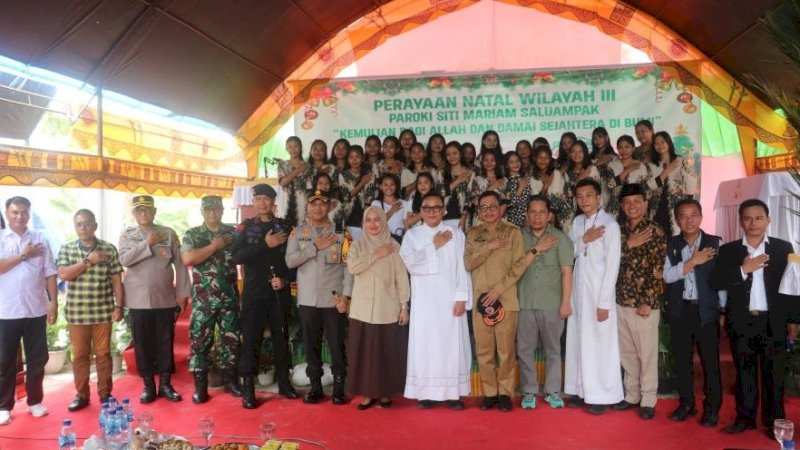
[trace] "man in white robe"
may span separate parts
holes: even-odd
[[[428,194],[422,199],[421,212],[424,224],[409,230],[404,237],[400,251],[400,255],[411,275],[411,303],[406,386],[404,396],[420,400],[418,406],[423,409],[434,407],[435,401],[446,401],[451,409],[462,410],[465,406],[459,397],[470,395],[471,348],[465,311],[471,308],[471,282],[464,266],[465,237],[462,231],[448,226],[442,222],[445,212],[443,198],[437,194]]]
[[[577,182],[575,200],[583,214],[575,217],[570,235],[575,247],[575,261],[571,302],[573,314],[568,320],[567,331],[564,392],[578,397],[567,406],[578,407],[589,405],[588,412],[601,415],[608,405],[620,402],[623,398],[616,310],[616,284],[620,262],[621,244],[620,229],[615,219],[600,208],[601,190],[599,183],[591,178]]]

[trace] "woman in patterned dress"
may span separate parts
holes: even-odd
[[[347,161],[348,154],[351,144],[347,139],[341,138],[334,142],[328,163],[334,166],[334,173],[332,174],[332,178],[335,184],[338,184],[338,174],[342,171],[346,170],[348,166]]]
[[[382,158],[381,149],[381,142],[380,138],[376,135],[371,135],[366,138],[365,142],[364,151],[364,155],[365,163],[370,166],[376,167]]]
[[[465,165],[476,173],[480,173],[480,165],[478,160],[475,146],[469,142],[465,142],[462,144],[462,148],[464,155],[465,161]]]
[[[380,208],[386,215],[387,225],[393,238],[399,242],[402,242],[402,237],[405,230],[403,213],[405,209],[405,201],[400,196],[399,180],[396,175],[388,172],[380,176],[378,180],[379,191],[376,199],[372,201],[371,205]]]
[[[639,121],[635,126],[635,135],[640,144],[634,151],[634,159],[649,163],[657,164],[658,160],[652,160],[651,158],[653,147],[654,130],[652,122],[645,119]]]
[[[660,131],[653,136],[653,148],[650,159],[657,163],[657,168],[650,186],[654,189],[653,202],[655,206],[652,217],[671,237],[681,231],[676,223],[672,212],[675,205],[681,200],[694,197],[697,190],[697,174],[692,163],[687,159],[677,155],[670,135],[665,131]]]
[[[348,169],[339,173],[339,186],[344,203],[345,213],[345,225],[354,240],[359,238],[362,233],[362,226],[361,222],[364,210],[373,200],[375,193],[375,173],[364,161],[364,153],[361,145],[352,145],[348,153]]]
[[[530,174],[530,168],[532,164],[533,156],[533,149],[530,142],[527,140],[519,140],[516,145],[515,150],[521,162],[522,166],[522,172]]]
[[[303,222],[305,218],[306,206],[306,194],[311,185],[313,174],[310,164],[302,159],[302,142],[297,136],[290,136],[286,142],[286,150],[290,157],[289,160],[278,162],[278,170],[279,184],[285,193],[287,200],[287,204],[286,223],[288,227],[292,228]]]
[[[430,192],[437,190],[436,184],[432,175],[428,172],[420,172],[417,176],[415,183],[415,189],[411,194],[406,202],[406,207],[404,213],[404,222],[406,230],[421,223],[422,218],[420,209],[424,196]]]
[[[308,158],[308,161],[311,166],[314,176],[321,172],[327,173],[330,177],[334,174],[335,167],[333,164],[328,163],[327,149],[327,145],[323,140],[317,139],[312,142]]]
[[[445,147],[445,157],[447,164],[443,171],[443,191],[445,195],[445,202],[446,212],[443,220],[445,224],[466,231],[468,209],[470,197],[474,183],[475,173],[465,165],[462,146],[456,141],[452,141]]]
[[[480,195],[487,191],[494,191],[501,195],[505,188],[506,182],[503,171],[502,165],[502,161],[498,161],[494,153],[490,151],[483,155],[481,159],[481,168],[478,176],[474,177],[474,181],[468,202],[469,206],[467,223],[470,228],[477,225],[478,218],[477,209]],[[504,203],[501,207],[501,215],[506,206]]]
[[[619,160],[610,143],[610,138],[607,130],[603,127],[598,127],[593,130],[592,135],[592,148],[590,154],[590,159],[599,172],[602,191],[603,201],[606,212],[616,217],[619,208],[617,200],[612,201],[609,186],[613,181],[615,174],[609,165],[612,161]]]
[[[511,223],[521,228],[525,225],[528,202],[528,199],[533,195],[539,194],[542,188],[542,183],[526,173],[523,169],[522,160],[517,152],[513,151],[506,154],[506,166],[507,182],[502,194],[505,202],[506,210],[505,216],[507,222]]]
[[[446,143],[442,134],[437,133],[430,136],[426,148],[427,157],[433,166],[442,171],[446,165],[444,154],[444,151]]]
[[[540,194],[547,196],[551,203],[552,207],[556,213],[555,221],[562,227],[567,219],[570,215],[571,205],[567,204],[565,193],[565,185],[563,176],[561,172],[555,168],[555,161],[552,155],[552,151],[548,146],[537,146],[534,150],[534,160],[532,168],[532,178],[542,184]]]
[[[313,190],[317,190],[324,191],[329,193],[329,208],[328,217],[337,233],[341,233],[345,226],[346,210],[340,194],[340,190],[334,186],[331,176],[324,172],[320,172],[314,177],[313,186]]]
[[[564,174],[566,172],[570,154],[573,145],[578,139],[574,132],[566,132],[561,135],[559,143],[558,155],[556,157],[556,168]]]
[[[416,176],[422,173],[429,173],[434,180],[435,185],[441,185],[442,182],[441,173],[438,169],[431,164],[427,157],[425,149],[421,143],[415,142],[411,147],[409,152],[410,154],[409,160],[407,168]],[[404,188],[404,197],[408,199],[410,195],[415,189],[415,183],[412,183]]]
[[[570,216],[568,221],[564,223],[565,229],[569,230],[571,226],[574,215],[579,212],[574,198],[575,194],[575,187],[578,181],[585,178],[592,178],[601,183],[600,175],[596,167],[591,163],[588,148],[583,141],[578,140],[572,146],[565,176],[565,192],[570,208]],[[601,203],[601,207],[606,206]]]
[[[400,151],[399,140],[393,136],[388,136],[384,138],[382,149],[383,158],[378,164],[377,168],[378,177],[386,173],[390,173],[396,176],[400,183],[397,195],[402,198],[405,191],[405,187],[414,183],[415,179],[414,175],[405,166],[405,159]]]
[[[403,155],[405,161],[408,161],[410,157],[410,151],[412,144],[417,143],[417,137],[413,130],[409,129],[405,129],[400,132],[399,137],[399,145]]]
[[[623,214],[619,207],[619,194],[621,186],[625,184],[638,184],[642,186],[644,191],[648,193],[646,197],[649,199],[652,195],[649,185],[655,165],[644,163],[633,158],[635,147],[634,139],[628,135],[623,135],[618,138],[617,143],[617,150],[619,158],[614,160],[609,163],[609,167],[615,175],[609,184],[610,198],[607,208],[617,210],[617,217],[620,221],[624,221]]]

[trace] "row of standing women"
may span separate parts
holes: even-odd
[[[482,135],[479,152],[470,142],[446,141],[444,136],[435,133],[424,146],[411,130],[405,130],[397,137],[368,136],[363,147],[340,138],[333,145],[329,155],[325,141],[314,140],[307,159],[303,159],[303,145],[298,137],[290,137],[285,144],[289,159],[278,163],[279,184],[286,193],[286,219],[291,227],[303,222],[306,210],[306,191],[319,189],[331,192],[334,198],[329,217],[338,228],[347,228],[356,240],[361,234],[361,220],[365,207],[376,205],[386,213],[391,234],[399,240],[407,229],[419,223],[421,198],[430,191],[440,193],[446,201],[445,222],[465,230],[477,223],[476,203],[481,193],[495,190],[503,199],[503,215],[508,222],[522,227],[528,197],[542,193],[553,203],[557,226],[568,228],[575,213],[574,188],[579,180],[589,177],[597,180],[603,188],[603,205],[606,211],[615,216],[619,215],[618,190],[624,184],[640,184],[648,194],[649,216],[675,235],[678,229],[670,212],[678,201],[695,195],[698,189],[697,176],[692,159],[678,156],[671,136],[665,131],[654,132],[652,124],[645,119],[635,125],[635,133],[639,146],[630,135],[621,135],[616,142],[616,152],[606,128],[596,128],[592,133],[591,148],[571,132],[563,133],[555,153],[545,138],[518,141],[514,151],[503,151],[498,133],[490,130]]]

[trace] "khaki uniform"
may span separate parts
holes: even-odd
[[[501,220],[494,231],[489,231],[484,224],[471,228],[466,236],[465,267],[471,274],[474,301],[477,302],[480,295],[493,289],[501,293],[500,300],[505,310],[505,319],[491,327],[484,323],[477,307],[473,307],[473,327],[476,344],[476,351],[484,396],[491,397],[499,395],[514,396],[517,366],[515,344],[517,317],[520,310],[516,283],[525,271],[525,258],[523,238],[519,229]],[[493,250],[488,249],[488,242],[495,237],[503,237],[509,240],[509,248]]]
[[[171,228],[153,224],[153,231],[163,231],[168,233],[168,239],[152,247],[146,243],[148,232],[138,227],[132,227],[125,230],[120,237],[119,252],[119,261],[127,270],[123,280],[126,304],[130,311],[133,338],[139,375],[145,377],[174,372],[173,348],[176,298],[190,296],[190,282],[187,270],[180,260],[180,240]]]
[[[305,222],[292,231],[288,241],[286,256],[286,263],[289,268],[297,268],[298,301],[301,327],[307,362],[306,375],[313,380],[319,380],[323,373],[320,346],[323,332],[331,351],[331,371],[336,379],[343,379],[346,371],[344,341],[346,315],[337,311],[332,292],[349,297],[352,292],[352,276],[346,269],[345,260],[351,239],[348,231],[337,235],[338,239],[336,243],[327,248],[318,250],[313,243],[322,232],[333,232],[332,228],[326,231],[316,229]]]

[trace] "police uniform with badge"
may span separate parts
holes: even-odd
[[[236,268],[230,249],[235,227],[221,223],[223,208],[222,198],[218,196],[206,196],[201,199],[201,207],[204,217],[204,224],[187,230],[184,236],[181,251],[183,262],[191,267],[192,281],[192,308],[189,332],[190,342],[189,369],[193,374],[195,389],[192,399],[194,403],[205,403],[208,399],[208,371],[214,362],[209,359],[215,338],[215,327],[219,329],[219,340],[217,344],[216,359],[224,378],[224,390],[238,397],[242,396],[238,378],[238,362],[240,350],[240,311]]]
[[[346,299],[351,296],[353,280],[345,265],[347,251],[352,240],[347,231],[337,233],[333,223],[328,219],[326,207],[324,216],[320,213],[320,218],[314,219],[315,208],[329,204],[328,192],[316,190],[308,196],[309,211],[306,215],[306,221],[293,230],[289,238],[286,259],[288,267],[297,269],[298,300],[300,321],[307,362],[306,372],[311,381],[311,389],[304,398],[305,403],[316,403],[324,397],[321,384],[323,372],[320,351],[323,332],[330,348],[332,361],[331,368],[334,378],[334,384],[332,400],[334,404],[345,404],[344,387],[346,367],[344,347]],[[319,242],[326,243],[322,248],[317,247]]]
[[[285,244],[271,247],[265,242],[269,232],[276,234],[290,232],[283,220],[272,216],[270,212],[264,216],[265,220],[260,216],[247,219],[236,227],[234,239],[231,248],[234,263],[243,265],[244,273],[244,286],[242,296],[241,327],[242,333],[242,349],[239,365],[239,371],[242,377],[243,407],[249,409],[257,407],[254,392],[254,379],[258,371],[258,362],[261,350],[262,335],[266,322],[270,325],[274,353],[273,358],[280,394],[289,399],[299,398],[289,379],[290,360],[286,311],[291,301],[288,279],[289,272],[285,262]],[[266,184],[257,184],[252,189],[254,198],[263,195],[273,203],[277,195],[274,189]],[[274,289],[271,283],[274,277],[281,278],[283,286],[279,289]]]
[[[143,195],[132,198],[133,213],[138,226],[127,228],[120,237],[118,261],[127,269],[123,282],[126,304],[129,309],[138,373],[143,378],[145,388],[140,398],[142,403],[151,403],[157,396],[164,397],[171,401],[181,401],[181,396],[172,388],[170,377],[174,370],[173,344],[175,328],[176,312],[183,309],[190,294],[190,283],[187,270],[180,260],[180,242],[175,232],[170,228],[152,223],[156,213],[152,196]],[[157,372],[160,377],[158,390],[156,393],[154,376]]]

